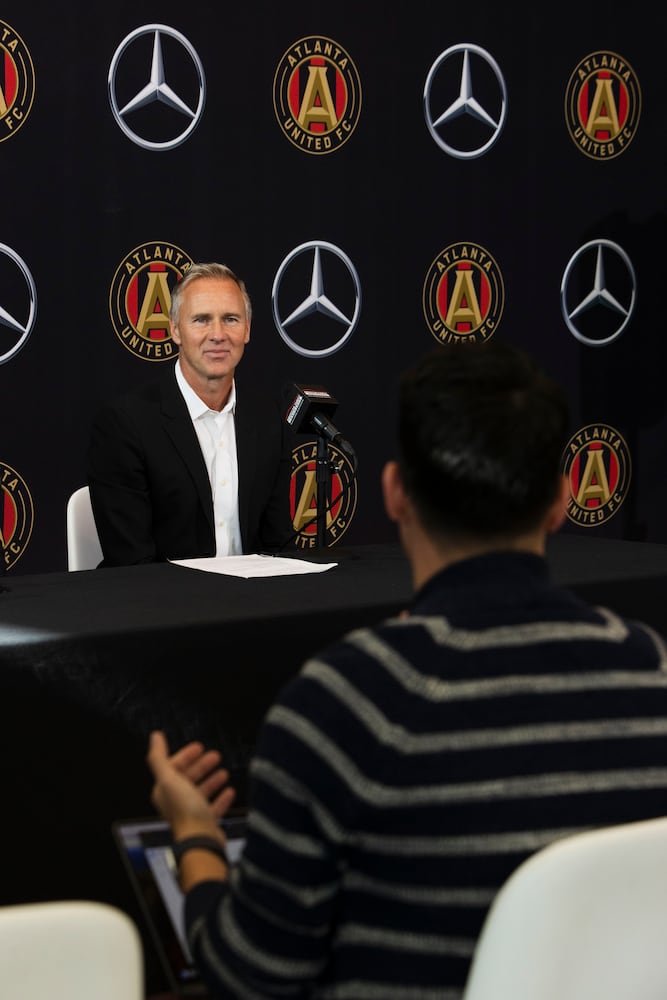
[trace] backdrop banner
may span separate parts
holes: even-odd
[[[4,191],[0,230],[0,541],[7,575],[65,570],[67,497],[85,482],[85,458],[93,413],[104,400],[153,378],[178,357],[166,322],[172,288],[194,261],[222,261],[245,279],[253,302],[252,336],[238,372],[238,393],[279,396],[286,384],[324,387],[337,402],[335,424],[356,458],[332,444],[325,538],[329,547],[394,541],[394,529],[383,512],[379,481],[383,463],[394,455],[397,382],[402,368],[445,343],[502,337],[528,350],[567,388],[572,408],[571,437],[562,457],[572,490],[565,532],[650,542],[667,542],[667,416],[663,372],[667,82],[661,47],[667,32],[667,7],[639,13],[565,2],[550,9],[530,4],[339,3],[305,4],[118,1],[101,7],[75,0],[56,15],[44,1],[7,0],[0,12],[0,167]],[[317,546],[316,439],[306,432],[294,452],[291,496],[295,549],[305,554]]]

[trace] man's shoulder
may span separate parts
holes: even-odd
[[[656,670],[667,673],[667,637],[643,621],[625,617],[610,608],[582,602],[563,588],[558,590],[563,600],[538,611],[532,608],[512,619],[489,617],[483,614],[463,616],[464,620],[458,621],[443,613],[421,614],[405,613],[370,626],[353,630],[321,652],[321,660],[337,671],[354,673],[362,669],[364,663],[391,669],[398,676],[403,670],[425,672],[478,654],[484,659],[493,656],[498,663],[509,658],[516,665],[515,656],[525,650],[529,656],[536,650],[549,646],[559,650],[559,670],[571,658],[574,669],[579,669],[581,651],[603,657],[605,668],[612,670],[626,664],[631,670]]]
[[[300,676],[307,678],[313,678],[323,673],[345,675],[360,680],[365,665],[375,667],[379,664],[383,664],[399,646],[397,626],[404,632],[401,619],[395,618],[380,622],[372,626],[364,626],[351,630],[323,648],[303,665]]]
[[[100,410],[126,412],[149,407],[159,406],[165,397],[173,396],[178,389],[173,372],[163,372],[160,377],[155,377],[145,382],[119,390],[104,403]]]
[[[242,382],[236,377],[236,412],[256,417],[258,413],[274,417],[278,414],[282,414],[280,397],[276,392],[263,386],[254,386],[246,382]]]

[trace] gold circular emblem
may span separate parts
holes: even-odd
[[[294,146],[307,153],[318,155],[329,153],[341,147],[350,137],[358,124],[362,104],[361,85],[358,72],[348,53],[336,42],[323,36],[307,36],[294,43],[282,56],[274,76],[273,97],[275,115],[284,135]]]
[[[30,54],[20,36],[5,21],[0,21],[0,51],[2,58],[0,65],[0,142],[15,134],[26,121],[33,104],[35,89],[35,78],[34,69]]]
[[[430,266],[424,283],[423,294],[423,310],[430,332],[439,343],[480,342],[488,340],[496,331],[504,308],[504,287],[501,273],[494,259],[486,249],[474,243],[463,242],[450,245],[440,252]]]
[[[295,534],[294,547],[307,552],[318,547],[318,530],[317,483],[316,478],[318,445],[316,440],[310,440],[293,448],[290,494],[292,521]],[[328,444],[328,453],[330,468],[330,500],[324,513],[326,520],[325,538],[327,546],[335,545],[347,530],[354,516],[357,503],[357,482],[351,460],[334,445]]]
[[[570,521],[581,526],[594,527],[606,522],[617,513],[627,494],[631,478],[631,460],[629,450],[625,441],[618,431],[606,424],[589,424],[580,429],[570,438],[563,455],[563,472],[567,475],[570,487],[567,514]]]
[[[636,134],[641,110],[641,92],[635,72],[625,59],[615,53],[607,51],[597,51],[590,54],[580,61],[570,76],[565,94],[565,113],[568,130],[574,143],[584,155],[597,160],[609,160],[618,156],[626,150]]]
[[[171,303],[171,288],[187,271],[194,262],[187,253],[173,244],[161,242],[150,242],[139,246],[128,253],[117,269],[112,282],[109,299],[111,320],[115,331],[123,346],[136,356],[148,361],[163,361],[178,356],[178,346],[172,341],[169,325],[169,311]]]
[[[0,540],[6,569],[10,569],[18,560],[24,552],[31,537],[34,520],[34,510],[32,497],[24,479],[12,468],[0,460]]]

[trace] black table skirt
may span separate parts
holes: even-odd
[[[314,575],[253,579],[226,577],[168,564],[27,576],[5,576],[0,583],[0,777],[4,806],[0,837],[3,876],[0,880],[0,903],[78,896],[106,900],[137,914],[109,832],[113,819],[151,814],[150,783],[145,760],[148,731],[163,727],[174,747],[194,737],[221,748],[242,804],[245,798],[247,767],[262,717],[282,686],[318,648],[350,629],[376,622],[409,606],[412,593],[409,567],[397,545],[331,549],[314,559],[338,562],[334,569]],[[549,543],[548,556],[554,577],[592,601],[646,620],[664,632],[667,573],[667,546],[611,541],[561,533]]]

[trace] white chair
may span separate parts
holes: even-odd
[[[67,505],[66,522],[68,571],[72,571],[92,569],[96,568],[101,561],[103,557],[91,504],[89,486],[83,486],[75,491],[69,498]]]
[[[490,909],[476,947],[462,1000],[666,1000],[667,988],[667,817],[572,835],[537,852],[516,869],[498,893]]]
[[[144,1000],[144,971],[141,938],[136,926],[126,913],[108,904],[89,901],[57,901],[12,905],[0,907],[0,996],[15,1000]]]

